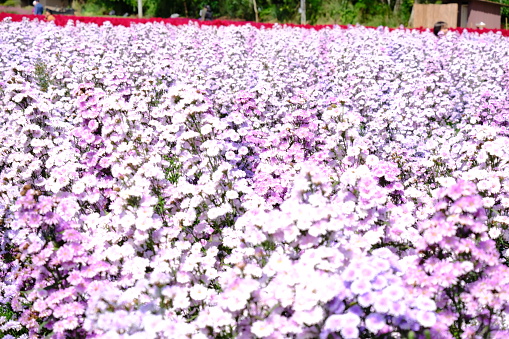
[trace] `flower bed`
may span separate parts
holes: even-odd
[[[508,282],[507,251],[509,213],[509,83],[508,40],[500,34],[454,33],[438,39],[428,32],[357,27],[314,30],[278,26],[259,30],[247,25],[235,26],[151,23],[126,27],[107,22],[100,26],[82,23],[60,26],[35,20],[0,22],[1,173],[2,221],[0,232],[0,334],[6,337],[194,338],[366,338],[399,335],[403,338],[472,338],[476,336],[507,337]]]

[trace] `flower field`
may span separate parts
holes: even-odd
[[[41,21],[0,21],[0,183],[2,220],[0,226],[0,338],[321,338],[509,338],[509,214],[509,40],[500,33],[452,32],[439,40],[427,31],[360,27],[312,29],[285,27],[171,25],[160,22],[122,26],[71,23],[61,26]]]

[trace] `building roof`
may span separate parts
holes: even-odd
[[[506,4],[493,1],[485,0],[447,0],[442,3],[468,3],[469,1],[473,1],[485,3],[488,3],[501,6],[502,7],[509,7],[509,4]]]

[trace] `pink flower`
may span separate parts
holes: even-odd
[[[68,278],[67,276],[67,281],[72,285],[77,285],[83,282],[84,281],[79,271],[72,271],[71,273],[70,271]]]
[[[79,324],[78,319],[77,317],[73,316],[69,317],[68,317],[61,321],[63,325],[67,330],[71,330],[77,328]]]
[[[77,315],[84,313],[84,305],[80,303],[76,302],[70,302],[72,303],[64,304],[60,305],[55,308],[53,313],[55,317],[61,318],[66,316]]]
[[[40,196],[39,199],[37,207],[38,207],[40,213],[43,214],[50,212],[53,206],[53,199],[52,197],[44,196]]]
[[[78,242],[82,240],[83,238],[82,234],[81,234],[77,231],[73,229],[68,229],[63,232],[62,239],[69,242]]]
[[[58,321],[53,324],[53,331],[58,334],[63,334],[66,330],[66,325],[65,321],[61,320],[62,321]]]
[[[46,308],[47,310],[47,305],[45,301],[41,299],[37,299],[34,303],[32,307],[34,311],[41,312],[43,312]]]
[[[99,124],[96,119],[91,119],[88,123],[88,128],[92,131],[96,130],[98,128]]]
[[[70,261],[73,259],[75,252],[71,245],[64,245],[57,251],[56,256],[60,263],[61,262],[65,262]]]
[[[464,212],[475,213],[478,209],[483,207],[483,203],[481,197],[477,195],[470,195],[472,196],[467,196],[463,197],[456,201],[454,205],[462,209]]]
[[[440,242],[442,239],[443,238],[442,233],[440,229],[434,227],[434,228],[427,229],[424,233],[424,239],[430,244],[434,244]]]
[[[70,221],[73,216],[75,215],[79,208],[79,206],[77,202],[73,199],[69,198],[66,198],[61,200],[57,208],[56,213],[63,219],[67,221]]]

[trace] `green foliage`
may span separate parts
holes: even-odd
[[[299,19],[297,19],[298,10],[300,5],[300,1],[286,0],[275,0],[271,5],[276,7],[275,13],[276,11],[276,17],[279,22],[287,23],[291,22],[295,22]]]
[[[502,7],[501,11],[502,17],[502,26],[500,26],[504,29],[509,29],[509,23],[507,26],[506,23],[509,22],[509,7]],[[509,0],[494,0],[496,1],[504,4],[509,5]]]
[[[158,7],[161,1],[159,0],[144,0],[142,1],[143,5],[143,12],[144,16],[151,17],[156,16],[158,9]],[[117,0],[125,3],[131,8],[134,13],[137,13],[138,0]]]
[[[86,16],[100,16],[107,15],[112,9],[119,15],[123,15],[124,13],[128,13],[132,14],[137,12],[137,8],[121,0],[91,0],[81,3],[77,2],[73,2],[73,6],[81,15]]]
[[[51,82],[51,79],[50,74],[46,65],[44,62],[40,60],[36,62],[34,72],[36,78],[36,82],[42,91],[46,92],[48,89]]]
[[[140,206],[139,205],[141,201],[141,197],[137,196],[132,196],[132,195],[128,197],[126,201],[128,206],[136,208]]]
[[[355,23],[357,18],[357,14],[351,2],[344,0],[336,1],[338,0],[325,0],[322,6],[322,9],[319,14],[317,19],[318,23],[323,24],[348,24]]]
[[[382,0],[306,0],[306,16],[309,24],[354,24],[358,23],[370,26],[397,26],[407,23],[412,9],[413,0],[401,0],[395,14],[394,5],[396,1],[392,1],[391,5]],[[145,16],[167,17],[176,12],[182,17],[198,18],[200,9],[206,5],[210,5],[214,14],[214,18],[224,18],[254,21],[255,17],[253,0],[176,0],[171,2],[159,0],[143,0],[143,11]],[[265,22],[300,23],[300,16],[299,12],[300,0],[256,0],[260,19]],[[82,15],[103,15],[113,9],[119,14],[126,12],[137,13],[137,0],[91,0],[82,5]]]
[[[265,251],[272,252],[276,249],[276,245],[273,241],[269,240],[265,240],[265,241],[261,243],[262,247]]]
[[[6,0],[6,1],[0,4],[1,6],[12,7],[17,7],[21,6],[21,1],[19,0]]]
[[[218,8],[220,13],[228,17],[233,18],[242,18],[246,20],[255,21],[255,15],[252,0],[230,0],[228,1],[222,1],[218,3]]]
[[[323,5],[323,0],[306,0],[306,14],[308,23],[312,24],[316,24],[321,10]]]
[[[16,319],[18,317],[15,313],[12,309],[10,305],[11,304],[0,304],[0,318],[5,318],[5,322],[10,320],[16,315]],[[0,329],[0,338],[2,338],[9,335],[14,337],[17,338],[22,336],[23,335],[28,333],[28,331],[25,327],[17,330],[12,329],[5,331],[1,331]]]
[[[169,162],[169,166],[164,169],[165,177],[165,179],[175,185],[180,177],[181,173],[180,173],[182,165],[179,162],[176,158],[168,156],[164,156],[163,159]]]
[[[402,24],[407,24],[413,4],[413,0],[401,0],[400,10],[394,13],[394,8],[386,3],[379,0],[339,0],[324,0],[317,17],[316,23],[321,24],[340,24],[344,25],[351,24],[361,24],[374,27],[383,26],[397,27]]]
[[[99,16],[104,14],[108,12],[108,9],[105,4],[100,2],[101,1],[92,1],[84,4],[81,8],[81,15],[86,16]]]

